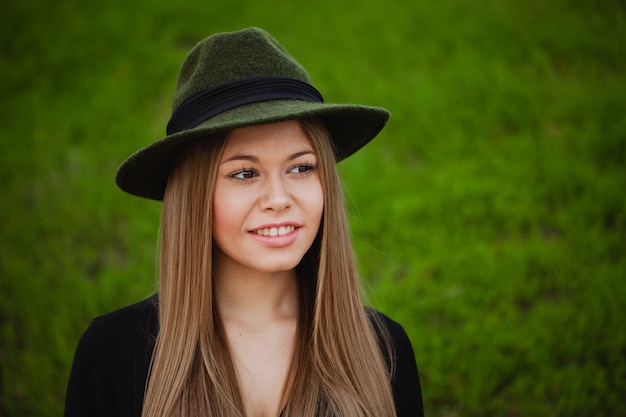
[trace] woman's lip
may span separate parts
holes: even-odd
[[[265,224],[258,226],[249,231],[254,232],[258,230],[263,229],[275,227],[277,228],[281,227],[292,226],[296,228],[301,227],[301,225],[297,222],[290,221],[286,221],[284,222]]]
[[[259,235],[271,236],[284,235],[292,232],[302,226],[298,223],[290,221],[285,222],[266,224],[256,227],[252,229],[248,231]]]
[[[273,226],[264,228],[260,228],[256,229],[250,232],[261,236],[269,236],[273,237],[286,235],[292,233],[296,230],[296,227],[291,225],[284,225],[282,226]]]
[[[290,245],[295,241],[299,233],[300,227],[291,226],[287,225],[278,227],[274,226],[267,228],[258,228],[248,232],[251,237],[267,246],[276,248]]]

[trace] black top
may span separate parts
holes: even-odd
[[[81,338],[76,351],[68,385],[65,407],[65,417],[140,417],[142,409],[149,366],[158,329],[157,307],[154,296],[138,303],[94,319]],[[417,368],[411,344],[403,328],[397,323],[377,312],[388,330],[393,344],[397,366],[392,379],[392,385],[398,417],[423,417],[423,411],[421,391]]]

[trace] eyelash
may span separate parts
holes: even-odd
[[[317,168],[318,167],[314,164],[310,163],[301,163],[289,168],[289,172],[297,168],[304,168],[304,170],[296,173],[304,175],[308,176],[312,174]]]
[[[247,182],[252,180],[259,175],[259,171],[253,168],[245,168],[245,167],[228,175],[229,178],[238,182]],[[301,163],[291,167],[286,171],[289,173],[295,169],[304,169],[303,171],[295,172],[295,174],[299,175],[308,176],[312,174],[317,168],[316,164],[308,163]],[[247,175],[252,175],[252,177],[242,178],[238,178],[237,176],[242,174]]]
[[[258,176],[258,171],[254,169],[250,168],[243,168],[239,170],[232,173],[228,175],[228,177],[236,181],[240,182],[244,182],[249,181],[253,179],[252,177],[243,178],[239,178],[237,177],[238,175],[251,173],[254,176]]]

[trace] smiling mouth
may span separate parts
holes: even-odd
[[[281,226],[279,227],[273,227],[258,229],[252,232],[260,236],[268,236],[272,237],[277,236],[283,236],[295,232],[295,226]]]

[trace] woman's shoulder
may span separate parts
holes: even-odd
[[[401,324],[380,311],[370,307],[366,307],[366,312],[374,330],[378,337],[384,339],[389,338],[394,346],[409,344],[410,346],[410,341],[404,328]]]
[[[383,356],[392,371],[391,383],[398,416],[423,416],[423,406],[419,374],[412,345],[408,336],[402,325],[379,311],[369,308],[367,312],[374,331],[378,338]]]
[[[133,335],[138,332],[144,332],[154,333],[157,329],[158,317],[157,310],[157,296],[152,296],[136,303],[121,308],[94,318],[90,327],[96,327],[100,333],[116,333],[120,336],[125,333],[132,333]]]
[[[101,351],[109,352],[122,351],[130,344],[135,344],[138,342],[145,343],[147,347],[156,337],[158,330],[157,297],[154,296],[133,304],[96,317],[92,321],[82,337],[90,339],[101,347]]]
[[[141,405],[158,325],[156,297],[151,297],[142,301],[94,318],[81,337],[76,350],[68,384],[65,416],[104,415],[141,415]]]
[[[110,330],[121,329],[138,325],[150,324],[152,321],[156,325],[158,296],[152,296],[141,301],[118,309],[96,317],[92,320],[97,326],[106,330]]]

